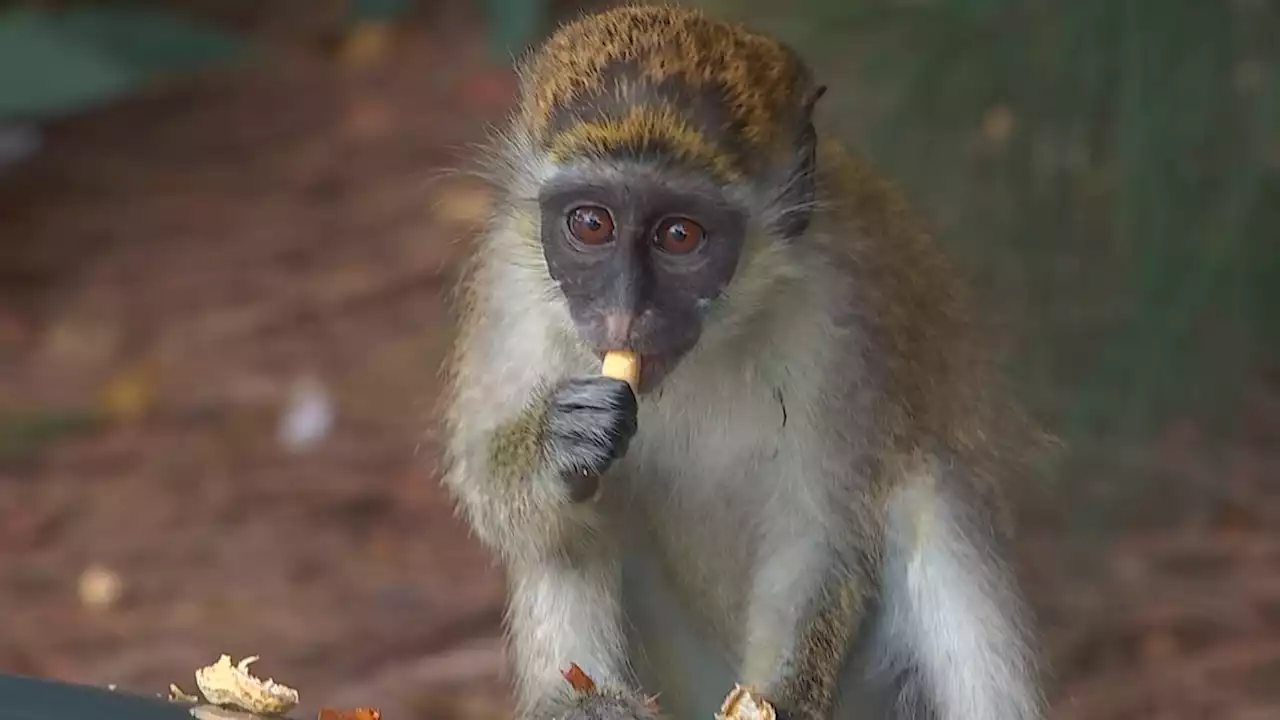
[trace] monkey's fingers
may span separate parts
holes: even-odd
[[[625,381],[632,387],[633,391],[637,390],[640,373],[639,355],[633,352],[620,350],[606,352],[601,370],[602,374],[608,377]]]

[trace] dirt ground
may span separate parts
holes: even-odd
[[[1,670],[160,693],[221,653],[264,656],[257,669],[302,690],[304,718],[321,704],[379,705],[386,720],[501,717],[509,706],[500,647],[501,581],[484,552],[468,537],[436,484],[432,413],[438,364],[452,332],[441,296],[489,198],[478,184],[443,171],[460,165],[487,122],[500,119],[510,99],[510,75],[484,62],[478,27],[468,19],[408,25],[384,62],[362,69],[339,65],[312,40],[272,44],[270,62],[152,93],[52,127],[43,154],[0,177],[0,424],[0,665]],[[1213,501],[1090,545],[1073,542],[1053,513],[1027,509],[1017,557],[1046,637],[1053,670],[1055,718],[1086,720],[1280,718],[1280,449],[1280,396],[1259,392],[1239,433],[1224,445],[1190,422],[1171,427],[1165,443],[1106,467],[1131,467],[1152,483],[1202,488]],[[279,440],[278,425],[301,388],[323,386],[336,408],[333,427],[317,444],[292,450]]]

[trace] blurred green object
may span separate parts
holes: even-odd
[[[239,40],[218,30],[166,11],[113,3],[100,6],[88,5],[59,10],[17,7],[0,13],[0,120],[40,121],[82,111],[122,97],[159,77],[195,71],[235,57],[243,52]]]
[[[193,720],[190,704],[171,702],[164,698],[138,695],[92,686],[67,683],[53,680],[0,673],[0,720]]]
[[[351,0],[349,8],[350,14],[356,21],[364,21],[375,20],[382,21],[395,19],[401,17],[412,8],[413,0]]]
[[[95,47],[143,77],[151,77],[172,73],[192,72],[237,56],[244,50],[238,39],[215,28],[170,12],[146,8],[112,4],[104,7],[86,6],[67,9],[53,16],[59,29],[68,36],[86,45]]]
[[[1031,400],[1067,438],[1135,438],[1165,426],[1176,417],[1201,417],[1206,427],[1223,427],[1260,373],[1280,365],[1280,36],[1280,3],[1273,0],[911,0],[797,0],[783,8],[768,0],[700,0],[704,4],[782,35],[811,57],[831,89],[820,107],[885,170],[904,184],[991,306],[1002,313],[997,323],[1018,333],[1014,363]]]
[[[486,0],[487,20],[489,24],[489,51],[493,61],[505,64],[520,56],[540,34],[546,21],[548,10],[546,0]]]
[[[120,96],[136,86],[138,80],[129,69],[94,47],[65,36],[45,14],[17,8],[0,15],[0,119],[30,119],[54,116],[89,107]]]
[[[101,427],[101,418],[87,410],[81,411],[43,412],[26,415],[0,413],[0,463],[22,461],[36,456],[42,447],[64,438],[94,431]]]

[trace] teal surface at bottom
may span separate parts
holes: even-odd
[[[162,697],[138,695],[95,686],[75,684],[48,679],[0,673],[0,720],[192,720],[189,704],[171,702]]]

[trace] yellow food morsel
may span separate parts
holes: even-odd
[[[602,374],[609,377],[626,381],[635,390],[638,385],[640,372],[639,361],[639,356],[635,353],[627,351],[610,351],[605,355],[602,367]]]

